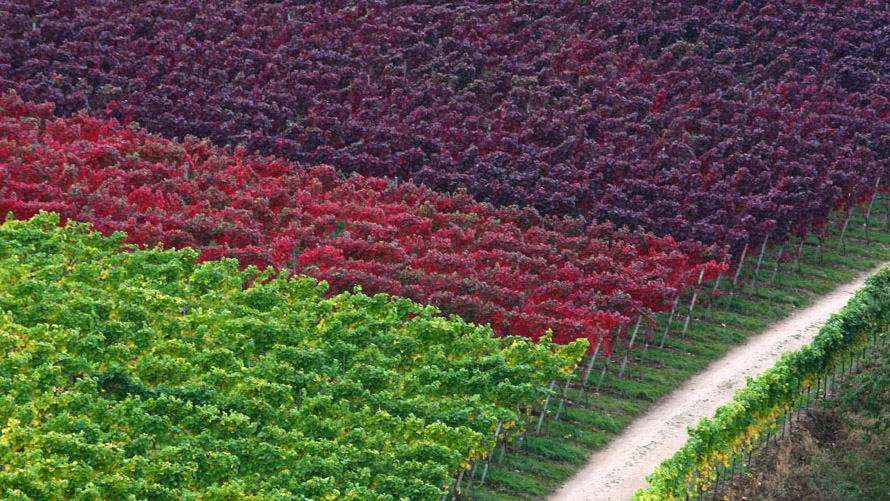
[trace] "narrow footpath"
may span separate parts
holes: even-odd
[[[786,319],[774,324],[765,331],[748,339],[746,343],[731,349],[721,358],[713,362],[703,371],[693,376],[676,390],[655,403],[603,449],[594,454],[580,471],[549,497],[549,501],[628,501],[636,490],[647,485],[645,478],[654,468],[681,448],[688,439],[687,426],[696,425],[702,417],[712,417],[718,407],[731,401],[735,391],[745,385],[747,376],[753,377],[772,366],[783,353],[796,350],[809,343],[832,314],[838,312],[864,283],[867,277],[879,269],[875,269],[862,274],[852,282],[839,287],[807,307],[794,312]]]

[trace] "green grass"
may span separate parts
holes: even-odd
[[[869,229],[870,243],[858,237],[864,218],[858,214],[851,219],[846,237],[846,254],[838,252],[839,223],[831,225],[832,234],[824,240],[821,260],[818,254],[818,238],[810,237],[804,245],[802,271],[791,274],[792,262],[782,263],[774,284],[770,284],[779,248],[768,248],[763,259],[756,289],[737,290],[728,307],[731,277],[721,280],[720,294],[710,311],[702,297],[696,306],[691,326],[685,338],[680,337],[691,297],[684,296],[664,349],[657,348],[667,320],[660,316],[653,331],[646,359],[642,359],[645,339],[641,339],[631,352],[631,359],[623,378],[617,375],[625,350],[615,354],[609,363],[599,392],[595,391],[605,363],[603,356],[595,363],[585,392],[573,385],[567,393],[567,403],[558,420],[554,419],[558,400],[553,399],[539,436],[533,432],[538,419],[529,422],[527,435],[521,446],[514,440],[501,461],[499,449],[495,454],[484,485],[474,485],[469,499],[480,501],[507,501],[541,499],[572,475],[592,452],[601,448],[660,397],[672,391],[689,377],[732,348],[798,309],[809,305],[820,296],[853,279],[862,272],[890,259],[890,234],[881,230],[882,217],[873,217]],[[760,248],[747,258],[739,283],[751,283]]]

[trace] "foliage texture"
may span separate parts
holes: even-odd
[[[709,260],[708,248],[603,224],[594,226],[566,218],[548,223],[533,210],[495,207],[473,201],[469,196],[445,196],[410,184],[357,176],[346,178],[327,165],[304,169],[282,160],[232,153],[195,140],[176,143],[109,120],[79,115],[66,119],[53,118],[50,105],[29,105],[8,94],[0,102],[0,212],[25,219],[40,210],[56,211],[66,218],[89,222],[102,232],[126,231],[129,243],[197,248],[203,258],[236,257],[245,265],[284,267],[329,282],[334,292],[345,292],[359,284],[367,293],[387,293],[430,304],[470,322],[489,323],[498,333],[538,338],[551,328],[558,343],[584,337],[611,350],[619,324],[633,316],[666,310],[677,293],[696,283],[702,271],[711,279],[724,267]]]
[[[583,340],[566,347],[519,338],[496,338],[490,329],[439,316],[436,309],[389,296],[346,293],[325,297],[326,285],[312,279],[247,268],[230,259],[198,263],[195,250],[118,250],[124,234],[107,237],[73,221],[60,228],[58,215],[42,213],[25,222],[9,220],[0,228],[0,435],[0,497],[7,499],[406,499],[440,499],[455,472],[492,450],[495,425],[515,426],[518,412],[539,396],[550,379],[570,372],[587,345]]]

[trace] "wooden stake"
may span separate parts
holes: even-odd
[[[590,361],[584,373],[582,380],[582,392],[588,381],[591,370],[596,359],[601,346],[602,340],[601,338],[597,343],[595,350],[591,357]],[[619,325],[618,329],[621,330],[621,325]]]
[[[553,388],[556,383],[555,379],[551,381],[549,388],[541,413],[539,420],[536,427],[536,434],[540,434],[541,427],[544,419],[549,401],[552,394]],[[498,433],[500,429],[500,424],[499,422]]]
[[[852,207],[843,225],[838,246],[838,250],[841,250],[844,255],[846,254],[845,241],[845,235],[850,219],[852,215]]]
[[[765,251],[765,249],[769,240],[769,236],[767,235],[763,242],[758,260],[755,271],[751,286],[751,290],[756,291],[757,282],[760,269],[761,269],[762,261]]]
[[[738,279],[740,275],[746,256],[749,245],[746,241],[740,260],[732,282],[730,296],[727,304],[727,308],[731,307],[732,303],[734,297]]]
[[[691,321],[691,318],[696,302],[698,290],[694,289],[693,295],[688,312],[682,333],[681,337],[685,338]],[[705,270],[706,269],[702,268],[698,282],[698,286],[701,286]]]
[[[569,385],[569,381],[567,378],[565,382],[557,412],[554,419],[558,420],[565,403],[567,392]]]
[[[490,464],[492,456],[492,453],[489,453],[483,470],[482,476],[479,483],[480,485],[484,485],[484,484]],[[495,445],[497,444],[497,440],[503,423],[501,419],[498,423],[495,434]]]
[[[785,248],[785,243],[779,249],[778,255],[774,269],[770,280],[770,284],[774,284],[778,273],[781,259],[783,256]]]
[[[793,265],[792,274],[799,270],[802,274],[802,251],[806,238],[802,237],[801,241],[796,254],[794,263]]]
[[[505,433],[505,437],[501,444],[501,450],[498,461],[498,464],[502,464],[505,456],[507,444],[510,436],[511,430],[507,429]]]
[[[469,496],[472,488],[472,484],[474,479],[479,462],[478,459],[474,464],[471,471],[469,476],[465,493],[468,497]]]
[[[621,367],[619,371],[619,377],[622,377],[628,362],[629,356],[636,338],[642,319],[642,315],[638,315],[638,318],[634,329],[623,361]],[[702,269],[702,274],[704,271]]]
[[[712,292],[709,298],[707,312],[711,313],[715,295],[718,289],[722,276],[722,272],[717,274],[718,276],[712,289]]]
[[[452,500],[456,501],[460,493],[460,485],[462,482],[465,470],[462,470],[459,475],[454,485],[453,483]]]
[[[736,287],[739,276],[745,259],[749,244],[746,242],[735,274],[733,279],[732,286],[734,288]]]
[[[870,202],[865,216],[865,220],[860,231],[860,237],[864,236],[868,242],[868,225],[873,206],[876,199],[878,195],[881,179],[882,178],[878,178],[875,186],[875,190],[873,194]]]
[[[611,362],[612,355],[606,358],[599,380],[597,385],[596,392],[599,392],[609,365]],[[618,350],[613,350],[613,355],[616,351]]]
[[[662,337],[661,342],[659,347],[664,348],[665,341],[669,333],[676,309],[680,298],[680,294],[678,294],[675,299],[674,304],[670,312],[665,330]]]
[[[647,356],[648,350],[651,342],[652,332],[654,328],[650,321],[650,325],[647,329],[646,336],[646,341],[644,346],[644,350],[640,360],[642,362],[644,362]]]
[[[719,287],[720,282],[722,278],[723,271],[719,272],[712,289],[712,292],[708,300],[708,312],[711,312],[713,303],[714,301],[714,297]],[[725,264],[729,261],[730,257],[728,251],[723,258],[722,263]]]

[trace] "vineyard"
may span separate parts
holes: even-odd
[[[890,10],[883,1],[702,0],[650,4],[628,0],[530,2],[260,1],[0,0],[0,215],[7,218],[0,235],[0,494],[17,499],[120,498],[457,499],[476,487],[478,500],[541,497],[554,485],[525,487],[540,474],[559,480],[650,403],[748,335],[886,256],[890,185]],[[712,438],[705,422],[693,440],[712,448],[676,459],[653,482],[653,500],[704,485],[754,435],[752,425],[732,423],[732,437]],[[822,361],[783,386],[795,398],[829,362]],[[506,472],[504,455],[524,447],[538,455]],[[742,414],[761,428],[778,410]]]
[[[757,446],[769,446],[773,433],[785,435],[785,429],[793,426],[793,416],[813,401],[832,398],[839,378],[847,374],[870,351],[885,343],[890,320],[890,268],[885,268],[869,279],[840,314],[833,316],[822,328],[813,343],[794,353],[786,353],[774,367],[762,373],[743,390],[737,393],[732,403],[718,409],[713,419],[704,419],[691,433],[690,441],[673,457],[667,460],[649,477],[650,487],[637,493],[634,500],[677,500],[692,497],[702,498],[703,491],[712,490],[734,473],[737,459],[743,461]]]
[[[5,292],[0,301],[0,339],[5,356],[0,360],[2,488],[5,496],[23,499],[69,499],[87,494],[94,499],[146,498],[159,499],[423,499],[440,496],[453,471],[484,456],[497,427],[512,427],[549,379],[570,371],[585,347],[583,340],[558,349],[546,341],[531,343],[519,338],[494,338],[490,329],[438,317],[435,310],[404,299],[344,293],[325,298],[326,286],[308,278],[292,279],[227,260],[197,263],[194,250],[118,250],[124,235],[102,236],[77,223],[59,227],[59,216],[43,213],[27,222],[9,221],[0,228],[0,285]]]
[[[552,230],[534,210],[497,208],[475,202],[469,197],[440,195],[417,186],[376,178],[346,177],[325,165],[302,170],[288,162],[227,153],[204,142],[175,143],[107,120],[81,116],[60,120],[50,115],[50,107],[26,105],[9,95],[0,104],[0,129],[8,140],[0,158],[0,211],[26,218],[42,209],[96,225],[100,231],[126,231],[130,243],[197,248],[203,260],[234,256],[246,264],[285,268],[328,281],[338,293],[358,285],[370,293],[384,292],[431,304],[472,322],[489,323],[500,333],[537,338],[550,328],[560,343],[582,337],[611,351],[616,326],[632,316],[667,310],[675,295],[697,281],[703,270],[712,279],[722,267],[706,260],[707,249],[697,244],[679,244],[670,237],[660,238],[605,223],[593,226],[570,220],[554,221]]]

